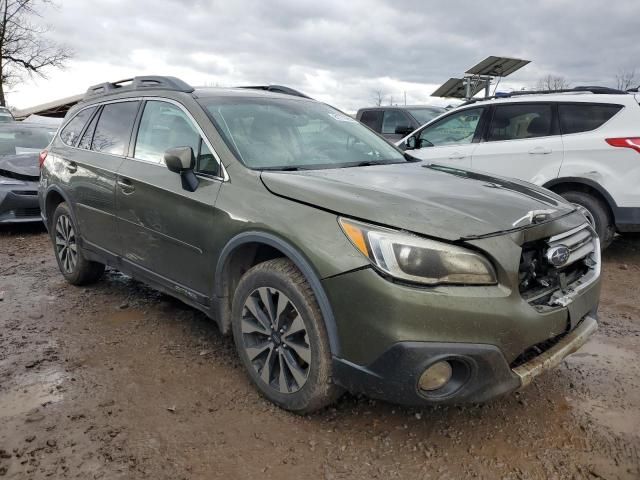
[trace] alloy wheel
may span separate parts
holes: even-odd
[[[77,246],[75,233],[72,222],[68,216],[63,214],[58,217],[55,229],[55,245],[59,260],[65,273],[73,274],[77,261],[78,250]]]
[[[289,298],[282,292],[274,288],[260,287],[252,292],[247,298],[243,307],[241,323],[242,340],[245,352],[251,364],[263,382],[278,392],[285,394],[295,393],[302,388],[308,379],[312,354],[309,342],[307,330],[300,314]]]

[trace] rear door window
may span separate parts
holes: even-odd
[[[533,104],[522,104],[502,105],[496,106],[488,132],[487,141],[493,141],[516,140],[548,136],[552,134],[552,104],[540,103]]]
[[[363,111],[360,121],[367,126],[373,130],[379,133],[381,133],[383,112],[378,110]]]
[[[125,155],[130,139],[131,131],[139,105],[139,101],[127,101],[104,105],[96,126],[91,145],[91,150],[99,152],[122,156]]]
[[[411,126],[411,122],[407,118],[404,113],[398,110],[385,110],[383,117],[382,129],[381,133],[386,134],[395,134],[396,128],[401,126],[402,127],[406,127]]]
[[[621,105],[607,104],[591,104],[574,103],[570,104],[560,104],[558,107],[562,134],[570,134],[591,131],[598,128],[610,119],[623,108]]]
[[[74,147],[86,123],[95,110],[95,107],[90,107],[81,111],[63,128],[60,134],[61,140],[66,144]]]

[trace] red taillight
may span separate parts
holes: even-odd
[[[48,150],[44,150],[40,152],[39,157],[39,166],[41,170],[48,154]]]
[[[634,150],[640,154],[640,137],[625,137],[623,138],[607,138],[606,141],[609,145],[616,147],[630,148]]]

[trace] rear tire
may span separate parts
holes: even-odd
[[[58,205],[53,214],[51,226],[49,230],[57,262],[60,270],[65,279],[70,283],[74,285],[84,285],[96,282],[104,273],[105,267],[103,264],[87,260],[84,255],[78,241],[77,228],[68,206],[65,201]]]
[[[234,340],[241,360],[252,382],[267,399],[287,410],[300,414],[306,414],[320,409],[334,402],[343,391],[332,382],[332,359],[326,330],[322,315],[312,290],[305,277],[289,259],[279,258],[258,264],[243,275],[234,294],[232,309],[232,325]]]
[[[615,226],[608,208],[601,200],[587,193],[576,191],[561,192],[561,196],[570,202],[584,207],[590,214],[594,222],[594,228],[600,239],[601,249],[603,250],[608,247],[611,243],[615,234]]]

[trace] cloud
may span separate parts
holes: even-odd
[[[398,0],[328,0],[318,1],[284,0],[187,1],[167,0],[66,0],[60,6],[43,10],[43,17],[53,30],[51,37],[70,46],[77,54],[65,71],[51,71],[49,81],[35,80],[16,87],[9,97],[10,103],[22,107],[83,91],[90,84],[143,73],[179,75],[192,84],[228,85],[276,83],[288,85],[349,111],[373,103],[373,91],[383,90],[386,101],[402,102],[405,91],[408,103],[445,102],[429,97],[430,93],[449,77],[457,76],[488,55],[500,55],[531,59],[532,63],[503,82],[501,88],[532,87],[539,78],[549,73],[565,76],[572,84],[615,84],[615,75],[620,68],[640,67],[640,44],[637,32],[640,4],[637,0],[610,2],[605,10],[596,0],[546,0],[538,2],[495,0],[488,6],[482,2]]]

